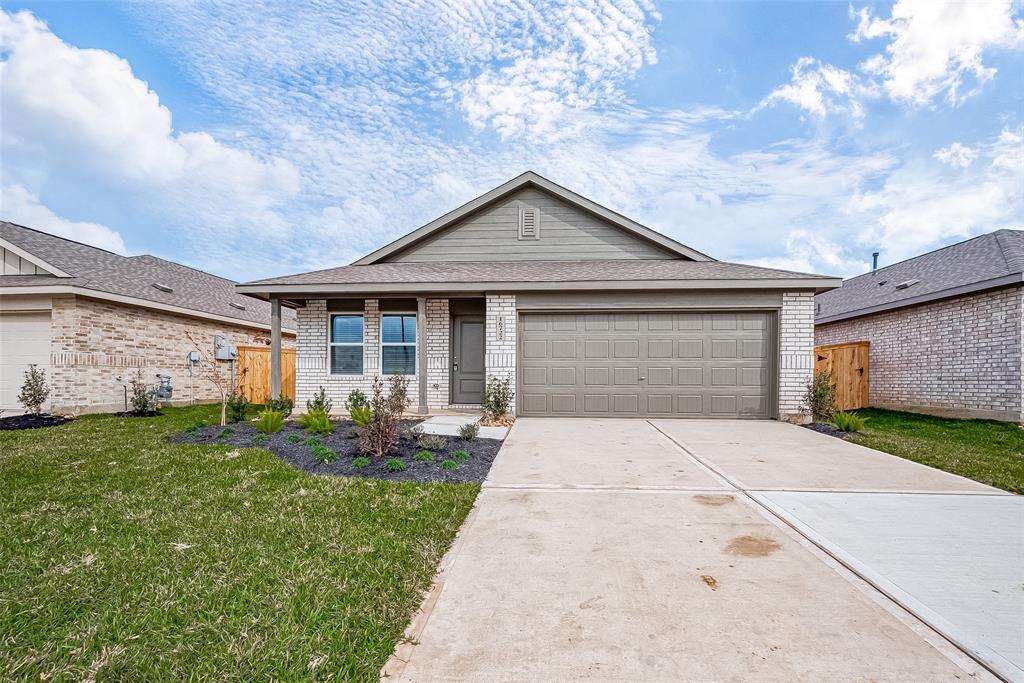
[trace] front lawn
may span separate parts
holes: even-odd
[[[869,418],[864,432],[850,437],[853,442],[953,473],[1011,492],[1024,493],[1024,429],[1015,424],[995,421],[949,419],[909,413],[876,409],[857,410],[858,415]]]
[[[215,421],[216,407],[169,409],[156,418],[90,416],[53,428],[0,432],[0,679],[25,681],[101,679],[136,680],[376,680],[480,488],[475,484],[430,484],[312,476],[295,469],[264,450],[167,443],[166,437],[200,420]]]

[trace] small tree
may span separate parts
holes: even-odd
[[[220,426],[225,426],[227,423],[227,406],[228,398],[235,393],[235,388],[231,386],[230,376],[226,378],[217,371],[216,362],[215,360],[211,372],[204,374],[204,378],[211,382],[219,392],[221,397]],[[202,349],[197,341],[190,332],[185,332],[186,336],[196,350],[202,353]],[[211,352],[210,357],[215,359],[215,354]]]
[[[812,379],[807,385],[804,400],[808,407],[815,422],[827,422],[831,420],[836,411],[837,386],[829,371],[821,370],[815,372]]]
[[[49,397],[50,391],[46,378],[45,370],[39,369],[36,364],[30,364],[24,375],[24,380],[17,400],[24,406],[26,410],[36,415],[41,415],[43,405]]]
[[[371,415],[367,423],[360,431],[360,444],[363,451],[379,458],[388,454],[399,438],[399,421],[408,405],[408,378],[396,374],[390,379],[388,393],[384,394],[384,383],[379,376],[374,378],[372,388],[372,396],[370,400]]]

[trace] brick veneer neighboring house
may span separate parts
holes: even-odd
[[[480,405],[486,380],[507,377],[514,391],[513,410],[523,416],[610,417],[707,417],[805,420],[802,398],[813,368],[813,294],[839,285],[835,278],[719,262],[529,171],[347,266],[246,283],[238,290],[298,310],[297,405],[323,385],[339,410],[351,389],[367,390],[377,375],[406,375],[414,408],[421,413]]]
[[[230,345],[266,345],[270,338],[270,306],[265,302],[236,293],[232,281],[152,256],[127,257],[10,223],[0,223],[0,410],[21,411],[16,399],[25,370],[31,362],[46,370],[51,387],[49,410],[56,412],[110,412],[124,408],[124,383],[141,371],[143,380],[153,384],[156,373],[172,376],[175,404],[219,400],[219,392],[209,374],[230,378],[232,363],[213,359],[213,336],[224,336]],[[199,342],[204,359],[191,379],[185,365],[185,354],[194,349],[190,336]],[[284,345],[294,344],[294,315],[284,319]]]
[[[821,345],[858,341],[869,341],[869,403],[873,406],[954,417],[984,418],[1019,422],[1024,420],[1022,349],[1024,342],[1024,276],[1024,231],[999,230],[846,280],[841,288],[816,296],[815,343]]]

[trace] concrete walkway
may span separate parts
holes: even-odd
[[[784,490],[795,495],[822,495],[820,489],[873,490],[947,490],[974,501],[1019,499],[993,495],[980,485],[791,426],[776,423],[551,419],[520,419],[513,428],[421,614],[384,672],[390,680],[419,681],[482,680],[967,680],[993,680],[986,670],[796,531],[806,510],[787,511],[790,501],[765,499]],[[869,558],[886,573],[885,555]],[[849,555],[866,551],[847,540]]]

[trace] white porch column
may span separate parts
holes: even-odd
[[[427,343],[426,322],[427,314],[425,297],[417,297],[416,336],[416,351],[417,355],[416,364],[418,379],[418,401],[417,414],[428,414],[427,390],[428,386],[427,369]]]
[[[271,381],[270,394],[273,399],[281,398],[282,368],[282,361],[281,357],[282,345],[281,318],[281,304],[279,298],[273,297],[271,301]]]

